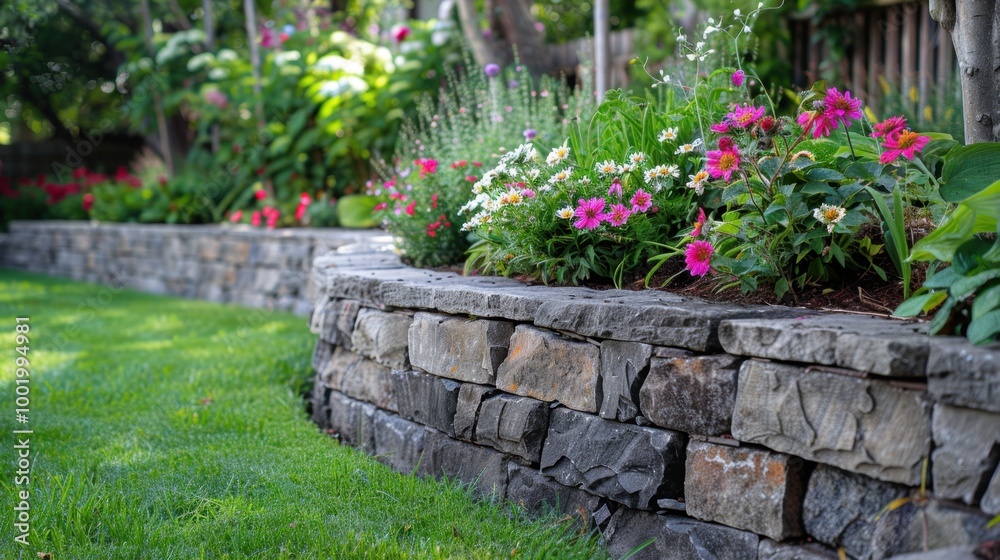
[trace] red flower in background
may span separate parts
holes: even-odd
[[[82,207],[85,212],[90,212],[94,202],[94,194],[88,193],[83,196],[82,203]]]
[[[313,202],[311,198],[307,193],[302,193],[300,197],[300,202],[296,209],[295,216],[297,220],[301,222],[305,215],[309,205]]]

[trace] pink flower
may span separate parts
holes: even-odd
[[[393,39],[398,43],[404,41],[411,31],[407,26],[401,24],[394,27],[391,32]]]
[[[498,76],[501,71],[500,67],[494,63],[489,63],[484,67],[484,71],[486,75],[492,78]]]
[[[93,205],[95,196],[91,193],[88,193],[83,196],[82,203],[82,207],[85,212],[89,212]]]
[[[433,159],[425,158],[421,158],[414,161],[414,163],[419,168],[420,178],[424,178],[427,175],[436,173],[438,166],[438,161]]]
[[[894,116],[874,125],[874,131],[871,135],[871,137],[888,139],[905,129],[907,123],[905,118],[901,116]]]
[[[274,229],[280,217],[280,211],[276,209],[272,209],[271,213],[267,217],[267,229]]]
[[[574,211],[574,215],[577,219],[572,225],[578,229],[584,229],[591,230],[597,228],[600,224],[608,219],[608,215],[603,213],[606,203],[604,199],[600,198],[592,198],[588,200],[582,199],[577,200],[579,205]]]
[[[260,189],[256,191],[255,191],[254,195],[257,200],[264,200],[267,196],[266,190]]]
[[[797,121],[807,134],[811,128],[814,139],[823,136],[829,136],[831,132],[839,126],[839,120],[831,116],[825,112],[813,111],[806,111],[798,116]]]
[[[415,215],[415,211],[416,201],[412,202],[404,208],[404,212],[409,216],[413,216]]]
[[[737,107],[725,117],[725,121],[733,126],[743,129],[747,129],[757,122],[765,114],[765,109],[762,105],[761,107],[745,105],[741,107]]]
[[[618,178],[615,178],[612,183],[608,191],[608,196],[616,196],[620,198],[623,194],[622,187],[621,183]]]
[[[529,199],[533,198],[536,196],[536,192],[532,189],[529,188],[525,188],[521,190],[521,195],[526,198]]]
[[[261,224],[261,211],[255,211],[251,216],[251,225],[254,227],[259,227]]]
[[[720,134],[725,134],[729,132],[730,128],[728,124],[724,122],[720,122],[722,123],[718,123],[710,125],[710,131]]]
[[[902,155],[906,159],[911,160],[915,157],[915,153],[923,148],[930,140],[929,136],[920,135],[908,129],[906,129],[886,139],[883,144],[884,151],[879,160],[882,164],[892,163]]]
[[[205,101],[215,106],[220,109],[224,109],[228,104],[228,100],[225,94],[216,89],[211,89],[206,92],[203,97],[204,97]]]
[[[727,182],[731,180],[733,174],[738,168],[741,162],[738,150],[734,147],[727,149],[713,150],[706,153],[708,158],[707,167],[708,172],[714,179],[722,178]]]
[[[615,227],[624,225],[631,214],[631,211],[625,206],[621,204],[613,204],[610,208],[610,212],[608,216],[608,222]]]
[[[714,252],[714,248],[710,242],[701,240],[689,243],[685,250],[685,261],[687,270],[694,276],[703,276],[709,272],[711,257]]]
[[[745,75],[744,70],[736,70],[732,75],[732,84],[737,87],[739,87],[744,83]]]
[[[632,212],[638,213],[648,211],[652,204],[651,195],[640,188],[629,201],[632,206]]]
[[[706,215],[703,209],[699,207],[699,214],[697,219],[694,225],[694,228],[691,234],[692,237],[698,237],[701,235],[702,229],[707,219]]]
[[[243,214],[242,210],[237,210],[230,215],[230,221],[233,223],[238,223],[241,221]]]
[[[377,212],[380,211],[387,209],[387,203],[383,202],[380,202],[374,207],[373,211]]]
[[[842,95],[836,88],[830,88],[827,92],[824,102],[825,109],[824,114],[829,118],[835,121],[843,120],[846,126],[852,120],[862,119],[863,115],[861,108],[862,103],[860,99],[852,98],[850,91],[846,90]]]

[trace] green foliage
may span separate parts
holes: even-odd
[[[975,344],[984,344],[997,340],[1000,333],[1000,237],[1000,179],[983,188],[977,188],[971,183],[967,183],[967,190],[975,193],[959,203],[957,207],[937,229],[914,245],[910,260],[950,263],[949,267],[929,276],[920,290],[896,309],[898,316],[915,316],[923,312],[935,312],[930,327],[932,334],[947,334],[964,335]],[[988,149],[973,151],[957,149],[951,153],[959,160],[975,168],[978,157],[988,158],[992,151]],[[950,158],[944,168],[950,169]]]
[[[382,199],[377,216],[397,239],[397,247],[408,261],[421,266],[440,266],[460,262],[470,245],[469,234],[459,230],[464,219],[458,212],[469,199],[473,186],[481,177],[484,165],[491,165],[504,152],[532,137],[534,142],[549,144],[564,141],[569,123],[590,116],[590,97],[570,91],[565,84],[547,77],[535,81],[519,63],[492,79],[466,59],[466,73],[448,75],[448,85],[436,99],[426,98],[418,105],[418,117],[405,126],[396,150],[399,159],[383,171],[384,181],[370,190]]]
[[[604,558],[593,535],[578,535],[568,523],[549,517],[531,521],[519,507],[503,502],[475,502],[468,489],[396,472],[361,452],[338,444],[308,420],[300,396],[310,372],[310,353],[315,341],[301,317],[265,309],[255,310],[152,295],[7,271],[0,276],[0,313],[7,317],[29,316],[32,441],[30,548],[23,549],[26,557],[40,550],[59,558],[104,560],[146,558],[507,558],[516,550],[516,558]],[[0,491],[5,503],[14,503],[16,462],[2,461]],[[12,395],[15,384],[14,359],[0,364],[0,390]],[[5,432],[25,427],[6,414],[0,425]],[[15,535],[10,515],[1,524],[6,535]],[[13,543],[4,544],[5,556],[17,557]]]
[[[945,201],[956,203],[965,200],[981,191],[986,186],[995,181],[1000,180],[1000,144],[994,143],[981,143],[958,148],[950,153],[942,171],[940,194]]]

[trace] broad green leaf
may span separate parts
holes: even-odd
[[[1000,143],[978,143],[954,149],[947,156],[942,172],[942,185],[940,189],[940,194],[944,200],[951,202],[960,202],[981,191],[990,184],[1000,180]]]
[[[967,206],[978,214],[990,217],[994,220],[1000,220],[1000,179],[998,179],[984,189],[977,193],[962,201],[962,205]]]
[[[974,300],[971,307],[971,318],[974,320],[993,310],[1000,308],[1000,283],[990,286],[980,291]]]
[[[946,292],[940,291],[938,292],[930,292],[909,298],[900,304],[893,313],[894,316],[901,317],[914,317],[925,311],[929,311],[941,303],[947,296]]]
[[[996,229],[997,219],[979,215],[963,204],[958,207],[943,223],[926,237],[917,242],[912,249],[908,261],[927,261],[938,260],[944,262],[951,262],[955,252],[960,245],[977,233],[991,232]]]
[[[844,180],[845,176],[841,173],[835,170],[823,167],[809,168],[804,172],[804,176],[809,180],[814,181],[839,182]]]
[[[374,197],[362,195],[349,195],[340,198],[337,203],[337,213],[339,222],[343,227],[350,228],[368,228],[373,227],[378,224],[372,217],[372,212],[377,201]]]
[[[930,289],[945,289],[950,288],[953,283],[961,277],[952,268],[948,268],[939,271],[924,282],[923,287]]]
[[[977,289],[993,279],[1000,278],[1000,268],[988,270],[968,277],[961,277],[952,284],[950,291],[952,296],[962,300],[974,294]]]
[[[1000,332],[1000,310],[995,310],[985,314],[980,318],[972,320],[967,328],[966,335],[971,343],[977,345],[985,344],[991,342]]]

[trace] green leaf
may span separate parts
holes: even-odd
[[[980,291],[974,300],[971,307],[971,318],[974,320],[1000,307],[1000,284],[994,284]]]
[[[836,170],[822,167],[813,168],[807,169],[804,174],[806,179],[813,181],[836,182],[844,181],[845,176]]]
[[[913,261],[925,261],[938,260],[944,262],[951,262],[958,247],[976,233],[990,232],[996,230],[997,220],[984,215],[979,215],[963,203],[941,224],[927,236],[916,243],[911,250],[908,260]]]
[[[940,189],[940,194],[944,200],[951,202],[960,202],[983,190],[986,186],[1000,180],[1000,143],[978,143],[954,149],[948,155],[942,171],[942,185]]]
[[[967,328],[966,335],[972,344],[979,345],[991,342],[1000,332],[1000,310],[994,310],[977,319],[973,319]]]
[[[923,287],[930,289],[948,289],[960,276],[952,268],[947,268],[938,272],[929,278],[924,282]]]
[[[812,181],[805,184],[800,191],[803,194],[818,194],[831,195],[836,194],[837,191],[828,184],[829,183],[818,181]]]
[[[894,316],[901,317],[914,317],[918,315],[922,312],[930,311],[939,305],[947,297],[947,293],[943,291],[931,292],[909,298],[900,304],[893,313]]]
[[[366,228],[373,227],[378,224],[372,217],[372,212],[377,201],[374,197],[363,195],[349,195],[340,198],[337,203],[337,216],[340,223],[343,227],[350,228]]]
[[[993,243],[981,238],[973,237],[961,245],[956,251],[952,262],[952,266],[958,274],[965,276],[980,266],[982,262],[982,255],[988,251]]]
[[[782,278],[775,283],[774,290],[776,295],[780,300],[789,290],[789,286],[787,280]]]
[[[979,273],[969,277],[961,277],[953,283],[950,289],[951,295],[962,301],[973,294],[980,287],[989,281],[1000,277],[1000,268],[996,268]]]
[[[841,248],[835,243],[831,243],[830,248],[833,255],[841,267],[845,266],[845,256]]]

